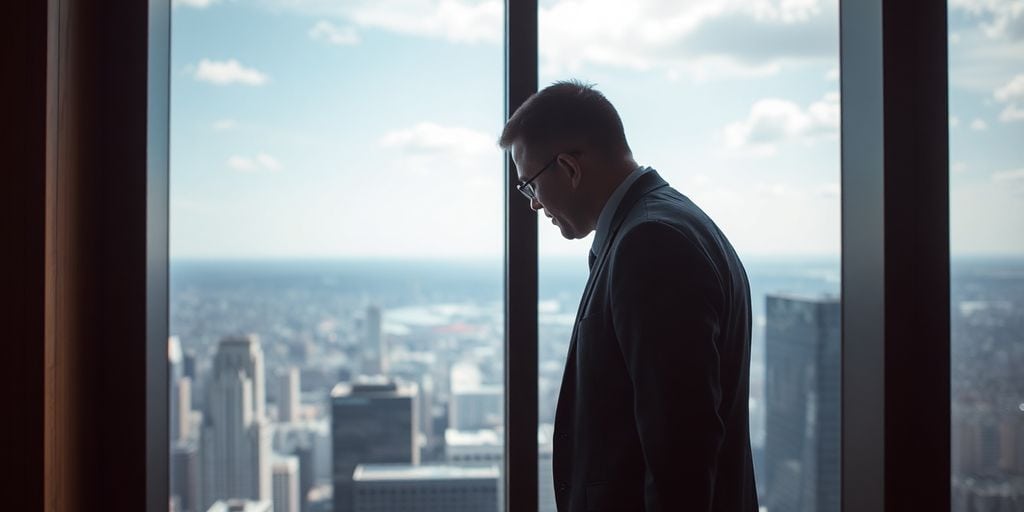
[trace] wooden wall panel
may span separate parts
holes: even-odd
[[[0,22],[5,80],[0,112],[5,129],[0,141],[4,157],[0,175],[0,205],[3,264],[2,283],[4,339],[0,346],[0,378],[15,421],[1,421],[5,448],[4,509],[64,512],[167,510],[166,342],[167,330],[167,160],[169,33],[169,1],[16,0],[3,5]]]

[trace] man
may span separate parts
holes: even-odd
[[[558,510],[564,512],[605,511],[754,511],[758,509],[748,431],[749,358],[751,325],[749,288],[744,268],[725,236],[698,206],[668,185],[654,170],[636,165],[616,110],[601,93],[587,85],[572,81],[556,83],[529,98],[506,123],[499,144],[511,154],[520,180],[519,190],[569,239],[579,239],[596,230],[590,254],[590,276],[578,310],[556,412],[553,469]]]

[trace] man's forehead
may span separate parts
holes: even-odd
[[[510,147],[510,154],[517,172],[521,175],[524,171],[525,165],[526,167],[527,151],[523,143],[515,142]]]

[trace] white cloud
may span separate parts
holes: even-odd
[[[213,4],[217,0],[172,0],[172,7],[177,7],[181,6],[188,7],[203,9],[208,7]]]
[[[410,128],[396,130],[388,133],[381,137],[378,142],[381,147],[398,151],[407,154],[414,154],[418,155],[442,153],[457,158],[463,158],[497,151],[496,138],[468,128],[443,126],[435,123],[427,122],[421,122]]]
[[[1009,170],[994,172],[991,176],[992,181],[996,183],[1020,183],[1024,184],[1024,168],[1019,169]]]
[[[977,118],[971,122],[970,126],[971,130],[980,131],[985,131],[988,127],[987,123],[983,119]]]
[[[828,81],[838,81],[840,77],[840,72],[838,67],[833,67],[826,73],[825,78]]]
[[[327,15],[333,15],[362,28],[379,29],[401,34],[439,39],[457,43],[501,43],[503,34],[504,3],[499,0],[396,0],[385,2],[377,0],[359,0],[336,4],[328,3],[325,8],[319,8],[322,2],[315,1],[306,3],[312,4],[312,11]],[[302,0],[289,0],[286,4],[303,4]]]
[[[959,125],[959,118],[956,116],[950,116],[949,119],[949,124],[950,128],[957,128]]]
[[[956,161],[951,164],[951,171],[955,173],[963,173],[967,171],[968,167],[966,163],[961,161]]]
[[[431,122],[421,122],[412,126],[391,131],[377,138],[377,146],[384,154],[382,165],[390,169],[403,179],[407,179],[411,175],[419,179],[442,174],[449,176],[457,175],[468,185],[492,183],[491,172],[496,169],[500,169],[503,163],[502,154],[496,143],[497,136],[458,126],[447,126]],[[423,185],[429,189],[435,185]]]
[[[219,131],[228,131],[233,129],[237,127],[237,122],[232,119],[221,119],[214,122],[212,126],[214,130]]]
[[[1007,102],[1020,100],[1024,100],[1024,74],[1017,74],[1008,82],[997,89],[994,93],[994,97],[1001,102]]]
[[[1024,168],[1008,170],[995,172],[991,175],[991,179],[995,187],[1002,189],[1012,194],[1020,195],[1024,193]]]
[[[754,103],[746,119],[729,124],[723,130],[724,139],[727,147],[735,149],[749,149],[758,154],[767,155],[776,153],[778,144],[789,142],[808,142],[825,137],[833,137],[837,135],[839,126],[839,93],[832,92],[805,108],[791,101],[773,98],[762,99]]]
[[[330,19],[363,32],[369,29],[382,30],[398,34],[444,40],[455,43],[478,43],[499,44],[503,41],[504,19],[504,2],[500,0],[325,0],[259,0],[273,12],[288,11],[307,16]]]
[[[560,74],[592,65],[641,70],[657,68],[673,78],[684,74],[698,78],[726,76],[752,76],[777,73],[785,63],[813,61],[831,64],[838,58],[838,0],[557,0],[543,3],[538,11],[541,66],[546,74]],[[275,10],[287,10],[351,25],[360,30],[374,29],[459,43],[502,44],[504,3],[500,0],[352,0],[344,2],[329,0],[261,0]]]
[[[348,26],[340,27],[328,21],[321,20],[312,27],[309,32],[309,36],[315,40],[321,40],[336,45],[354,45],[359,43],[361,39],[355,28]]]
[[[775,73],[786,62],[811,60],[834,61],[838,54],[838,37],[835,26],[836,2],[832,0],[692,0],[685,2],[670,0],[563,0],[541,8],[539,14],[542,66],[546,73],[554,74],[577,70],[586,65],[607,66],[639,70],[661,68],[676,73],[683,72],[699,78],[727,75],[751,75]]]
[[[959,9],[984,20],[979,24],[982,31],[988,38],[1004,38],[1019,39],[1024,38],[1024,3],[1020,0],[951,0],[949,4],[951,8]]]
[[[227,161],[227,165],[229,169],[239,172],[251,173],[260,172],[274,172],[279,171],[283,168],[277,159],[266,153],[260,152],[254,157],[250,157],[238,155],[232,155]]]
[[[265,153],[260,153],[256,155],[256,161],[261,168],[272,171],[276,171],[281,170],[281,165],[278,160],[271,156]]]
[[[246,67],[234,59],[223,61],[215,61],[207,59],[202,59],[195,70],[194,75],[196,80],[210,83],[221,86],[235,84],[254,86],[260,86],[267,82],[268,78],[266,74],[255,69]]]
[[[1009,104],[1000,112],[1000,120],[1004,122],[1024,121],[1024,108],[1019,107],[1015,104]]]
[[[995,90],[993,95],[998,102],[1007,104],[1000,113],[1000,120],[1004,122],[1011,122],[1024,120],[1024,87],[1024,74],[1016,74],[1010,81],[999,87]]]

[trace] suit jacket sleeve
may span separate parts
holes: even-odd
[[[717,341],[724,296],[719,276],[702,248],[667,224],[649,221],[637,226],[624,235],[611,261],[611,306],[614,329],[633,385],[635,419],[646,467],[645,484],[646,511],[678,510],[709,511],[711,507],[719,448],[723,442],[724,426],[718,412],[721,395]]]

